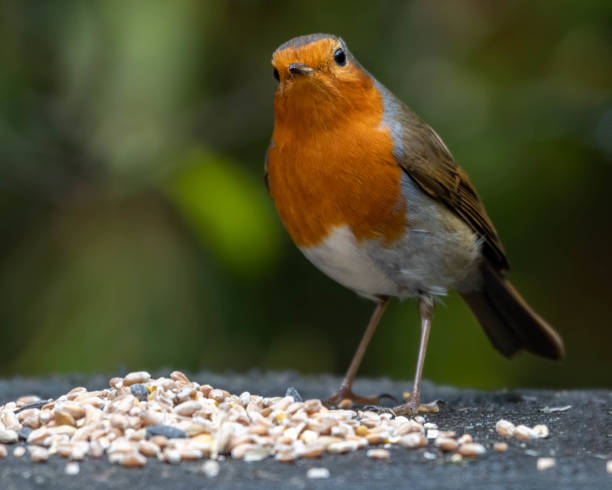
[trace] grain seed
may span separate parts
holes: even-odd
[[[307,471],[307,475],[306,475],[308,479],[326,479],[330,477],[330,471],[326,468],[321,468],[313,467],[315,468],[311,468]]]
[[[493,447],[496,452],[500,452],[501,453],[506,452],[508,448],[508,444],[505,442],[496,442]]]
[[[555,458],[547,457],[541,457],[543,458],[538,458],[537,463],[537,469],[540,471],[544,471],[549,469],[555,466],[556,462]]]
[[[516,427],[512,422],[502,419],[496,423],[496,429],[497,433],[503,437],[513,437]]]
[[[368,450],[366,454],[370,458],[378,460],[389,460],[391,455],[389,451],[385,449],[377,448],[376,449],[372,449]]]

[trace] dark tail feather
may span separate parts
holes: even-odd
[[[523,349],[540,356],[552,359],[561,359],[564,355],[564,348],[562,340],[555,330],[533,311],[512,285],[489,265],[486,263],[481,267],[484,283],[481,291],[461,294],[479,321],[485,332],[497,350],[508,357]]]

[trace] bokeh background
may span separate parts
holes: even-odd
[[[512,386],[611,386],[612,160],[612,2],[602,1],[383,1],[290,2],[270,1],[110,1],[101,2],[4,0],[0,10],[0,376],[73,371],[96,372],[161,367],[222,370],[293,369],[308,373],[345,371],[373,306],[332,282],[310,265],[291,244],[263,184],[263,158],[273,126],[271,51],[295,35],[321,31],[341,34],[362,63],[439,132],[478,188],[510,256],[511,278],[532,305],[562,333],[567,345],[567,359],[558,364],[523,354],[510,362],[494,351],[461,299],[452,293],[437,310],[424,376],[440,383],[489,388]],[[419,330],[414,300],[391,305],[365,358],[360,374],[412,377]]]

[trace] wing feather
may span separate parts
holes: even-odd
[[[484,240],[483,254],[499,269],[507,270],[509,266],[502,243],[477,193],[466,172],[458,165],[441,139],[432,128],[423,122],[403,104],[401,104],[403,128],[401,150],[397,161],[404,170],[429,196],[445,205],[458,216],[476,233]]]

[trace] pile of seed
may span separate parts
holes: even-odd
[[[293,396],[277,397],[264,397],[246,392],[239,395],[190,381],[183,373],[176,371],[167,378],[152,379],[148,372],[133,372],[122,378],[111,378],[108,389],[93,391],[78,387],[54,400],[41,401],[35,397],[23,397],[0,408],[0,458],[7,455],[6,445],[25,439],[32,461],[43,462],[55,453],[76,462],[88,457],[107,457],[110,462],[133,467],[145,466],[148,457],[171,463],[178,463],[183,460],[216,459],[221,455],[254,462],[271,456],[281,462],[290,462],[300,458],[316,458],[325,453],[345,453],[367,447],[369,458],[389,459],[390,453],[384,447],[395,445],[410,449],[422,448],[429,442],[444,452],[453,453],[450,461],[458,461],[465,457],[478,457],[486,452],[483,445],[473,442],[469,433],[456,438],[454,432],[443,431],[420,416],[409,418],[386,413],[345,409],[328,409],[317,399],[302,401],[294,389]],[[14,449],[14,456],[22,456],[25,452],[23,445]]]

